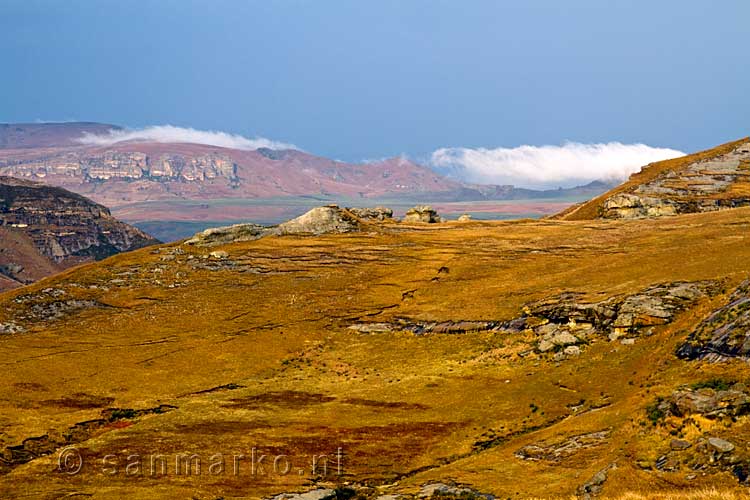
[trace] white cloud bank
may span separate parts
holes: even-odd
[[[260,137],[250,138],[239,135],[216,131],[205,131],[168,125],[152,126],[135,130],[111,130],[106,134],[101,135],[86,133],[79,141],[84,144],[91,145],[107,146],[118,142],[127,141],[173,143],[191,143],[246,150],[254,150],[260,148],[266,148],[279,150],[284,149],[299,149],[295,145],[276,141]]]
[[[532,146],[526,145],[514,148],[478,149],[464,148],[441,148],[432,153],[430,162],[434,168],[450,173],[466,182],[500,184],[512,184],[516,186],[531,188],[570,187],[587,183],[596,180],[622,180],[648,163],[681,156],[686,153],[672,149],[657,148],[642,144],[624,144],[617,142],[594,144],[585,144],[571,142],[558,146]]]

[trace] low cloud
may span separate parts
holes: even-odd
[[[246,150],[254,150],[260,148],[266,148],[278,150],[285,149],[300,149],[292,144],[275,141],[261,137],[249,138],[239,135],[216,131],[205,131],[168,125],[152,126],[141,129],[131,130],[111,130],[106,134],[94,134],[86,133],[79,141],[84,144],[91,145],[107,146],[119,142],[127,141],[173,143],[191,143]]]
[[[568,142],[560,146],[521,146],[514,148],[477,149],[465,148],[442,148],[432,153],[430,163],[436,169],[467,182],[499,184],[511,184],[521,187],[536,188],[569,187],[583,184],[596,180],[623,180],[648,163],[681,156],[686,153],[672,149],[652,147],[644,144],[623,144],[618,142],[587,144]]]

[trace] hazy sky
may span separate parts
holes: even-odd
[[[0,87],[0,121],[79,120],[108,122],[134,127],[168,124],[257,136],[292,143],[308,151],[345,160],[377,158],[405,153],[419,158],[443,147],[488,148],[618,141],[694,151],[748,134],[750,71],[750,1],[744,0],[589,0],[446,1],[430,0],[364,1],[344,0],[208,1],[0,0],[0,45],[2,52]]]

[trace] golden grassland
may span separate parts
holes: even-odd
[[[748,380],[745,362],[702,363],[678,360],[673,353],[688,331],[750,272],[750,208],[718,212],[640,221],[529,221],[452,223],[419,226],[373,225],[369,231],[345,235],[272,237],[210,249],[183,247],[185,254],[172,254],[175,245],[137,251],[78,268],[0,296],[0,323],[16,318],[30,307],[22,298],[61,288],[68,297],[97,301],[100,305],[48,321],[29,322],[27,332],[0,337],[3,382],[0,386],[0,445],[12,447],[33,436],[58,435],[76,424],[99,418],[105,408],[142,409],[171,404],[173,411],[142,416],[99,428],[78,444],[85,466],[75,476],[58,472],[58,453],[31,460],[0,476],[0,496],[54,498],[79,495],[100,498],[257,498],[288,491],[304,491],[314,484],[369,483],[382,493],[415,492],[426,482],[451,480],[503,498],[570,498],[581,484],[608,464],[617,463],[604,486],[603,498],[632,499],[744,498],[747,493],[728,472],[687,477],[687,472],[661,472],[636,465],[654,461],[669,445],[669,431],[646,422],[645,406],[681,385],[718,376]],[[400,318],[427,321],[468,320],[509,320],[518,316],[526,303],[567,291],[579,291],[591,300],[637,292],[653,284],[716,279],[725,292],[703,300],[652,335],[627,346],[602,339],[587,346],[580,357],[559,362],[533,352],[530,335],[493,331],[418,336],[408,332],[362,334],[347,328],[356,322],[385,322]],[[217,474],[148,476],[104,472],[99,464],[107,456],[197,453],[203,455],[249,453],[253,447],[273,455],[283,453],[297,461],[343,448],[343,476],[318,478],[308,470],[285,475]],[[520,460],[513,454],[525,444],[557,442],[567,436],[609,429],[607,441],[556,462]],[[229,259],[201,258],[216,249],[228,252]],[[475,444],[495,438],[486,449]]]

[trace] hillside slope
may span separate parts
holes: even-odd
[[[448,498],[477,498],[465,488],[503,498],[569,498],[574,495],[632,499],[692,491],[702,499],[707,487],[742,497],[750,472],[750,431],[746,313],[750,267],[750,207],[649,220],[475,222],[431,224],[383,223],[365,220],[334,226],[340,234],[272,236],[209,247],[179,244],[121,254],[0,296],[0,328],[0,352],[6,368],[0,391],[1,492],[5,496],[123,498],[265,498],[281,493],[322,489],[308,498],[375,498],[379,495],[445,491]],[[184,453],[194,454],[190,476],[176,470]],[[313,456],[328,455],[328,469],[313,468]],[[257,455],[268,456],[258,470]]]
[[[558,214],[557,218],[568,220],[588,220],[598,218],[635,218],[703,212],[750,205],[750,138],[744,138],[715,148],[675,159],[658,162],[643,167],[639,173],[633,174],[627,182],[587,202]]]
[[[4,278],[0,283],[0,290],[11,288],[37,280],[71,266],[94,260],[98,260],[122,251],[129,251],[158,242],[143,232],[112,217],[108,209],[89,200],[84,197],[57,187],[51,187],[38,183],[7,177],[0,177],[0,274]]]

